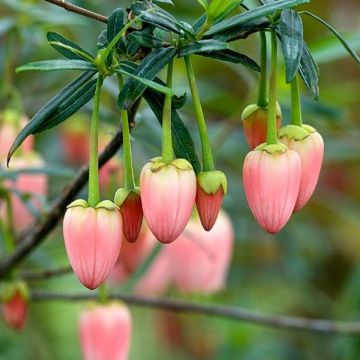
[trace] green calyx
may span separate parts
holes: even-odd
[[[112,201],[108,200],[106,200],[99,202],[95,207],[95,209],[100,209],[100,208],[112,211],[118,210],[118,208]],[[82,199],[77,199],[79,200],[76,200],[67,206],[68,209],[75,207],[79,207],[86,208],[90,207],[90,206],[87,201],[86,201]]]
[[[114,202],[117,207],[120,208],[129,196],[135,196],[140,197],[140,188],[138,187],[134,188],[136,189],[130,190],[123,188],[119,188],[116,192],[114,198]]]
[[[152,172],[156,172],[160,171],[163,167],[168,166],[173,166],[180,170],[193,170],[192,166],[187,160],[183,159],[176,159],[170,162],[171,163],[164,162],[162,157],[157,157],[150,160],[152,163],[151,170]]]
[[[199,187],[205,192],[210,195],[210,194],[213,195],[218,191],[221,186],[225,195],[227,192],[227,180],[226,176],[223,172],[219,171],[208,171],[206,172],[199,172],[197,175],[197,182]]]
[[[256,147],[255,151],[265,151],[270,154],[280,154],[284,153],[288,150],[287,146],[281,143],[272,144],[268,145],[265,143],[264,143]]]
[[[23,281],[22,280],[18,280],[16,281],[3,283],[1,287],[1,300],[5,303],[10,302],[16,293],[17,293],[21,296],[23,300],[28,301],[30,296],[29,291],[27,284]]]
[[[317,132],[317,130],[313,127],[309,125],[305,124],[304,125],[303,123],[302,128],[309,132],[309,134],[311,134],[315,132]]]
[[[262,107],[256,104],[250,104],[252,105],[248,105],[243,111],[241,116],[241,120],[243,121],[247,119],[259,110],[263,110],[268,111],[268,107]],[[282,113],[280,105],[277,101],[276,103],[276,116],[282,118]]]
[[[7,110],[5,110],[0,116],[0,123],[4,123],[3,122],[8,124],[17,125],[19,121],[20,114],[17,111],[9,109]]]
[[[303,125],[302,127],[295,125],[287,125],[279,130],[278,135],[280,139],[286,136],[289,140],[294,139],[295,141],[299,141],[304,139],[310,135],[310,133]]]

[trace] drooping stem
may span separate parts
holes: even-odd
[[[260,55],[260,68],[261,68],[259,84],[258,97],[257,105],[261,107],[265,107],[268,105],[267,94],[267,43],[265,31],[261,31],[260,34],[260,48],[261,46]]]
[[[109,294],[108,293],[108,289],[106,283],[104,283],[99,287],[98,294],[98,299],[99,303],[104,304],[108,301]]]
[[[90,135],[90,143],[89,166],[89,181],[88,200],[89,206],[94,207],[99,203],[100,199],[99,179],[98,158],[98,140],[99,118],[100,98],[101,88],[103,80],[103,76],[100,74],[98,74],[92,115]]]
[[[269,108],[268,113],[267,132],[267,136],[266,141],[268,145],[275,144],[277,143],[277,137],[276,114],[277,87],[277,41],[276,34],[274,28],[271,31],[271,70],[269,92]]]
[[[299,87],[297,75],[296,74],[291,84],[291,124],[293,125],[302,126],[302,119],[301,104]]]
[[[162,158],[165,163],[170,163],[173,159],[172,137],[171,126],[171,120],[172,114],[171,110],[172,106],[171,101],[171,95],[165,95],[162,122]],[[166,84],[170,89],[172,86],[173,61],[173,60],[171,60],[168,65],[167,78]]]
[[[135,183],[132,156],[129,125],[128,111],[126,109],[122,109],[121,112],[122,131],[123,139],[123,163],[125,171],[125,188],[128,190],[133,190],[135,187]],[[123,88],[123,82],[122,75],[118,73],[117,78],[118,78],[119,90]]]
[[[203,164],[203,171],[211,171],[215,170],[215,168],[210,146],[209,139],[207,131],[206,124],[202,108],[199,94],[194,73],[192,65],[190,56],[188,55],[184,57],[187,72],[188,80],[192,96],[193,104],[199,130],[202,150]]]

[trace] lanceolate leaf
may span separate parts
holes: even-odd
[[[202,6],[205,11],[207,10],[208,6],[207,0],[197,0],[198,3]]]
[[[183,158],[189,161],[192,165],[196,173],[201,171],[201,166],[198,158],[196,152],[194,142],[188,130],[184,124],[176,111],[172,108],[172,137],[173,147],[175,154],[177,158]],[[164,95],[156,92],[148,88],[144,93],[144,97],[160,123],[162,122],[162,116],[164,100]]]
[[[206,32],[206,35],[214,35],[230,29],[235,28],[249,21],[250,21],[273,14],[276,11],[291,8],[295,6],[300,4],[309,2],[309,0],[281,0],[276,2],[264,5],[250,10],[234,16],[228,19],[222,21],[213,26],[210,30]]]
[[[88,82],[78,89],[73,94],[57,107],[57,109],[37,127],[32,131],[32,134],[36,134],[42,132],[55,126],[59,124],[67,119],[75,113],[83,106],[92,99],[95,94],[96,83],[96,79],[95,79]]]
[[[120,31],[123,26],[124,22],[125,16],[124,10],[121,8],[117,8],[112,12],[108,18],[107,29],[107,39],[109,43],[114,39],[114,38]]]
[[[158,48],[163,47],[164,43],[163,40],[151,34],[146,33],[138,31],[133,32],[128,35],[128,40],[136,42],[139,45],[150,48]]]
[[[155,50],[147,56],[137,68],[133,74],[144,79],[153,80],[159,73],[169,62],[169,61],[175,57],[177,51],[175,48],[169,47],[170,48],[158,49]],[[147,86],[137,80],[131,79],[126,82],[124,87],[120,93],[118,99],[118,105],[122,108],[127,108],[133,104],[143,93]]]
[[[312,17],[328,28],[338,39],[351,56],[353,57],[358,64],[360,64],[360,59],[356,52],[354,51],[345,39],[340,33],[338,33],[336,29],[319,17],[312,13],[307,11],[303,11],[300,13],[303,13]]]
[[[49,60],[29,63],[21,66],[16,69],[17,73],[25,71],[47,71],[68,70],[84,70],[95,71],[97,70],[96,66],[86,61],[82,60],[64,60]]]
[[[243,0],[212,0],[209,6],[207,11],[208,15],[209,18],[216,22],[217,21],[221,21],[243,2]]]
[[[303,51],[302,56],[300,61],[299,72],[305,84],[309,90],[314,100],[317,100],[319,96],[318,75],[318,69],[316,64],[305,42],[304,41],[303,47]]]
[[[89,59],[93,59],[92,55],[85,51],[81,47],[70,40],[55,32],[47,32],[47,39],[50,45],[60,53],[66,57],[70,59],[74,59],[83,60],[89,61]]]
[[[280,35],[286,71],[286,82],[290,83],[293,79],[298,70],[300,64],[300,60],[303,52],[303,26],[302,21],[300,17],[297,12],[291,9],[283,11],[281,15],[280,22],[278,26],[278,30]]]
[[[228,46],[226,42],[224,42],[217,40],[201,40],[199,41],[185,46],[180,50],[179,55],[180,57],[195,53],[200,53],[212,51],[221,50],[227,49]]]
[[[16,150],[29,135],[34,133],[37,129],[41,127],[43,123],[47,121],[51,117],[54,112],[58,111],[59,106],[72,96],[72,95],[89,81],[93,76],[96,72],[85,72],[69,84],[57,94],[47,103],[39,110],[31,120],[20,132],[14,141],[9,151],[8,155],[7,162],[9,162],[11,157]]]
[[[224,50],[205,52],[202,53],[198,55],[200,55],[220,60],[238,64],[241,64],[255,71],[260,71],[260,68],[258,64],[252,59],[246,55],[237,52],[229,49]]]

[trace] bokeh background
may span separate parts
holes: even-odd
[[[360,318],[360,118],[360,69],[325,27],[304,16],[305,37],[320,68],[320,100],[315,104],[304,90],[302,98],[304,122],[316,127],[325,139],[326,157],[317,190],[309,204],[299,213],[295,214],[284,230],[276,236],[265,234],[255,222],[245,201],[241,178],[242,164],[247,148],[240,121],[241,112],[245,106],[256,101],[257,75],[244,67],[195,56],[193,60],[218,168],[228,174],[229,192],[224,205],[234,224],[236,244],[226,289],[215,296],[185,296],[171,289],[170,296],[207,303],[228,304],[271,314],[288,314],[306,317],[351,320]],[[181,315],[131,307],[134,325],[130,360],[156,359],[293,360],[302,359],[355,360],[360,358],[360,338],[355,336],[339,336],[270,329],[238,322],[197,315]],[[105,26],[40,1],[0,0],[0,80],[4,80],[4,58],[10,31],[16,32],[18,41],[12,50],[14,67],[28,62],[59,57],[46,43],[45,31],[57,31],[74,40],[90,51],[95,51],[96,37]],[[31,304],[30,318],[25,332],[16,335],[0,321],[0,360],[74,360],[81,359],[77,326],[78,314],[86,303],[42,303]],[[19,91],[24,112],[30,117],[59,89],[76,75],[61,72],[12,74],[14,84]],[[322,17],[340,31],[359,53],[360,49],[360,4],[358,0],[315,0],[303,7]],[[132,133],[135,165],[137,175],[146,160],[159,154],[161,132],[157,120],[144,102]],[[59,137],[61,126],[36,137],[36,147],[50,165],[64,170],[50,177],[49,203],[59,194],[76,169],[65,161]],[[61,225],[31,256],[23,267],[34,269],[53,268],[68,265],[61,233]],[[106,82],[101,112],[102,132],[112,134],[118,119],[114,83]],[[72,273],[60,278],[31,284],[34,288],[67,292],[84,292]],[[195,0],[175,0],[175,8],[164,6],[179,17],[191,22],[202,13]],[[122,1],[105,1],[86,0],[73,2],[103,14],[109,14],[114,7],[122,6]],[[279,97],[286,124],[290,115],[289,89],[280,70],[279,81]],[[254,35],[231,45],[240,51],[258,59],[258,38]],[[177,93],[188,92],[185,71],[182,61],[176,61],[174,82]],[[190,101],[180,112],[197,140],[196,126]],[[91,104],[81,111],[81,121],[85,123],[89,120]],[[172,337],[165,324],[173,324]]]

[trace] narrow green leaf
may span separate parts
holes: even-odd
[[[197,1],[200,5],[201,6],[202,6],[205,11],[207,11],[208,5],[207,0],[197,0]]]
[[[360,64],[360,59],[356,52],[352,48],[350,45],[341,34],[337,32],[338,31],[325,21],[319,17],[312,13],[307,11],[300,12],[310,16],[318,21],[329,29],[338,39],[351,56],[352,56],[357,63]]]
[[[182,57],[190,54],[194,54],[213,51],[227,49],[228,46],[226,42],[224,42],[217,40],[200,40],[200,41],[186,45],[182,48],[181,48],[179,52],[179,56]]]
[[[31,134],[56,111],[61,104],[74,94],[74,93],[91,79],[96,72],[85,72],[78,77],[59,92],[38,111],[31,120],[20,132],[14,141],[10,149],[8,154],[7,161],[9,163],[11,157],[16,150],[29,135]]]
[[[131,41],[136,42],[138,45],[149,48],[158,48],[163,47],[164,43],[165,42],[161,39],[151,34],[146,33],[141,31],[135,31],[131,33],[130,33],[127,40]]]
[[[167,95],[173,96],[173,90],[154,81],[149,80],[135,75],[124,70],[118,69],[112,69],[116,72],[127,76],[140,82],[146,86]]]
[[[196,174],[201,170],[201,166],[198,158],[196,152],[194,142],[189,131],[184,124],[175,109],[172,109],[172,139],[174,152],[177,158],[183,158],[189,161],[192,165]],[[161,125],[162,119],[162,115],[164,100],[164,95],[156,92],[148,88],[144,93],[144,98],[149,105]]]
[[[96,66],[86,61],[82,60],[64,60],[49,60],[29,63],[16,68],[17,73],[25,71],[48,71],[69,70],[84,70],[95,71],[97,70]]]
[[[157,49],[150,53],[142,62],[137,68],[133,74],[141,78],[144,78],[149,80],[153,80],[159,73],[168,63],[172,59],[175,57],[177,50],[172,47],[168,47],[170,48]],[[127,108],[133,104],[143,93],[147,86],[135,79],[129,79],[126,83],[119,95],[118,100],[118,105],[122,108]]]
[[[319,96],[318,75],[318,69],[316,64],[305,42],[304,41],[303,47],[303,51],[302,56],[300,61],[299,72],[305,84],[310,92],[312,96],[315,101],[317,100]]]
[[[107,37],[108,43],[110,43],[120,31],[124,24],[125,14],[123,9],[121,8],[117,8],[110,14],[108,18],[107,29]]]
[[[214,25],[211,29],[206,32],[206,35],[214,35],[229,29],[237,27],[249,21],[254,20],[258,18],[267,16],[271,15],[275,12],[280,10],[284,10],[305,3],[309,2],[309,0],[281,0],[273,3],[267,4],[250,10],[234,16],[228,19],[222,21]]]
[[[212,0],[209,6],[207,11],[209,19],[211,19],[216,22],[224,19],[235,9],[244,1],[242,0]]]
[[[225,50],[206,52],[199,54],[199,55],[216,59],[223,61],[239,64],[241,64],[247,67],[252,70],[259,72],[260,68],[258,64],[252,59],[246,55],[237,52],[230,49],[225,49]]]
[[[171,0],[152,0],[155,2],[169,4],[174,5],[173,1]]]
[[[300,60],[303,52],[303,26],[302,21],[300,17],[297,12],[291,9],[283,11],[281,15],[280,22],[278,26],[278,30],[280,37],[282,45],[283,55],[285,64],[286,72],[286,82],[289,83],[292,81],[298,70],[300,64]]]
[[[86,60],[93,59],[89,61],[91,61],[94,59],[92,55],[87,52],[78,45],[70,40],[55,32],[47,32],[47,39],[49,43],[53,48],[66,57],[70,59]]]

